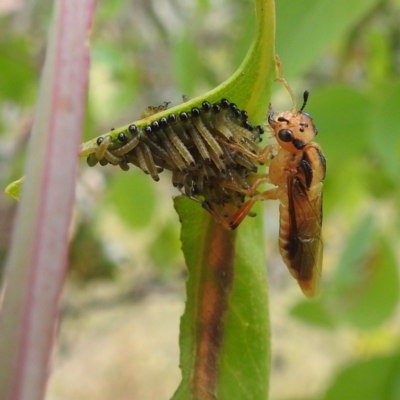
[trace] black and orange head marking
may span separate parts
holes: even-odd
[[[317,134],[318,131],[314,124],[311,116],[303,111],[307,103],[309,92],[305,90],[304,95],[304,101],[302,106],[298,112],[288,111],[276,114],[270,110],[268,117],[268,121],[280,146],[284,149],[293,153],[298,153],[302,151],[308,143],[312,142]]]
[[[317,130],[310,115],[300,111],[294,114],[290,111],[286,111],[275,115],[271,113],[268,118],[268,121],[280,146],[286,150],[295,153],[301,152],[307,144],[313,141],[317,133]]]

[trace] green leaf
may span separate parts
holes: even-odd
[[[181,333],[180,337],[182,381],[173,399],[204,398],[233,399],[267,399],[268,389],[270,339],[267,292],[264,255],[261,247],[254,244],[262,237],[262,222],[260,218],[246,219],[237,232],[226,231],[195,203],[184,197],[177,197],[174,205],[179,211],[182,224],[182,236],[183,250],[189,270],[189,278],[187,284],[187,303],[181,323]]]
[[[368,128],[368,119],[371,109],[368,97],[364,94],[352,88],[337,85],[313,92],[306,110],[313,115],[318,116],[316,123],[320,133],[316,139],[324,149],[324,153],[329,162],[328,166],[330,170],[339,170],[347,161],[364,154],[368,147],[368,143],[366,139],[365,134]],[[345,151],[343,146],[344,142],[346,144]]]
[[[267,285],[266,278],[264,249],[261,244],[263,236],[263,220],[259,217],[254,219],[249,218],[242,224],[237,233],[235,274],[228,312],[226,316],[225,325],[226,332],[222,349],[218,393],[220,399],[246,399],[250,400],[264,399],[268,397],[270,361],[270,334]]]
[[[338,0],[332,1],[310,0],[295,1],[291,0],[279,0],[277,4],[277,52],[284,63],[288,60],[296,60],[285,67],[286,79],[297,76],[306,70],[327,48],[332,46],[352,28],[357,22],[362,20],[373,8],[380,1],[376,0]]]
[[[186,35],[181,37],[173,47],[172,51],[173,71],[177,86],[182,90],[185,95],[191,96],[194,90],[195,84],[195,80],[192,78],[199,75],[199,69],[202,68],[202,62],[197,50],[196,44],[193,39]]]
[[[369,248],[363,259],[349,267],[354,268],[359,271],[358,281],[347,294],[338,299],[332,307],[339,319],[353,325],[361,329],[369,329],[376,328],[392,315],[397,305],[399,298],[399,278],[396,259],[392,249],[388,242],[383,236],[370,242],[369,243]]]
[[[189,272],[187,287],[187,304],[182,319],[180,336],[182,381],[173,399],[240,399],[265,400],[268,395],[269,377],[270,339],[265,266],[262,241],[262,221],[260,217],[253,219],[247,218],[236,232],[226,231],[219,225],[198,205],[180,196],[174,202],[182,224],[182,246]],[[275,76],[274,45],[274,13],[273,2],[257,0],[256,5],[257,26],[255,40],[243,64],[233,76],[207,95],[210,99],[226,97],[246,108],[254,121],[262,121],[266,112],[272,83]]]
[[[362,178],[365,174],[365,170],[369,168],[367,162],[363,162],[363,157],[369,148],[365,132],[368,131],[369,116],[371,112],[371,106],[367,96],[357,90],[339,85],[335,85],[313,92],[306,110],[316,117],[316,122],[319,132],[316,141],[322,146],[327,162],[327,175],[324,185],[324,209],[327,214],[331,209],[340,207],[354,214],[354,207],[364,198],[368,181]]]
[[[24,177],[23,177],[18,180],[13,182],[6,187],[5,192],[7,194],[11,197],[18,201],[20,199],[22,183],[24,181]]]
[[[32,43],[25,38],[10,35],[10,37],[2,37],[0,40],[0,62],[2,74],[2,79],[0,79],[0,99],[12,99],[21,103],[25,103],[31,101],[34,94],[32,89],[36,88],[37,71],[32,60]]]
[[[398,103],[400,96],[400,82],[392,82],[380,86],[379,90],[376,90],[373,99],[373,103],[369,114],[367,135],[366,136],[369,142],[371,151],[373,155],[378,157],[380,161],[379,170],[382,174],[382,169],[392,180],[398,187],[398,176],[400,168],[400,136],[398,133],[398,129],[394,128],[393,121],[393,116],[398,114]]]
[[[322,400],[396,400],[400,398],[400,355],[396,354],[392,356],[377,358],[356,363],[348,367],[340,372]]]
[[[335,325],[335,320],[331,314],[330,310],[326,307],[326,303],[322,299],[318,299],[311,302],[307,300],[302,300],[293,307],[290,311],[290,315],[303,321],[310,324],[315,325],[326,328],[333,328]]]
[[[367,38],[368,42],[368,46],[371,50],[369,54],[369,58],[367,66],[368,68],[368,74],[372,83],[374,83],[378,86],[385,85],[386,79],[390,76],[393,53],[392,55],[390,31],[389,29],[376,28],[371,30]]]
[[[375,223],[374,219],[371,215],[367,215],[361,222],[348,239],[346,247],[341,255],[337,266],[334,273],[334,290],[337,296],[340,296],[352,290],[358,283],[363,274],[364,268],[364,263],[371,254],[371,243],[373,239],[373,235],[375,228]]]
[[[331,210],[340,210],[340,213],[350,222],[357,217],[356,209],[359,209],[359,204],[364,201],[368,192],[368,187],[376,183],[367,180],[373,177],[368,173],[371,171],[369,161],[365,158],[361,156],[349,156],[346,161],[347,156],[343,155],[343,162],[336,163],[328,157],[328,172],[326,180],[324,183],[324,214],[328,215]],[[379,184],[383,183],[379,180]]]

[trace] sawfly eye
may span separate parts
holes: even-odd
[[[293,132],[290,130],[286,129],[282,129],[278,132],[278,136],[281,141],[286,142],[291,142],[293,139]]]

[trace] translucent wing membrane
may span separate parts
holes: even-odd
[[[321,233],[322,215],[322,196],[320,195],[312,199],[309,198],[306,187],[297,177],[288,177],[288,210],[289,220],[288,233],[285,245],[281,247],[281,254],[291,273],[298,281],[302,290],[307,297],[315,297],[318,293],[322,267],[322,254],[323,245]]]

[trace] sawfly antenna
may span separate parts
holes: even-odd
[[[306,90],[303,95],[303,103],[299,111],[300,112],[302,112],[304,109],[307,103],[309,95],[309,91]]]

